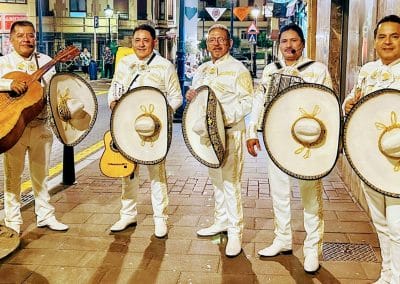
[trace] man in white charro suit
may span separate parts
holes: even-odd
[[[120,60],[113,78],[108,95],[108,102],[112,110],[122,94],[133,88],[143,86],[151,86],[160,90],[165,93],[168,103],[175,112],[182,103],[182,96],[177,74],[174,65],[166,59],[154,53],[154,47],[156,43],[156,36],[154,27],[144,24],[134,28],[132,43],[134,54],[127,55]],[[166,209],[168,204],[166,172],[165,167],[165,159],[161,162],[154,165],[148,165],[149,174],[151,181],[151,196],[155,229],[155,236],[160,238],[166,236],[168,231],[167,226],[167,216]],[[122,194],[121,199],[122,207],[120,211],[120,219],[109,229],[112,231],[122,231],[132,224],[136,224],[137,209],[136,206],[137,193],[139,186],[139,164],[134,171],[133,176],[122,178]],[[137,76],[136,80],[132,80]]]
[[[324,85],[330,88],[332,87],[331,77],[327,68],[324,64],[310,60],[302,55],[305,44],[304,36],[300,27],[295,24],[290,24],[281,28],[279,36],[279,49],[283,58],[266,66],[263,72],[262,81],[256,90],[249,123],[247,127],[246,137],[248,152],[253,156],[257,156],[257,151],[261,150],[257,133],[262,121],[264,106],[268,103],[267,98],[271,82],[271,75],[275,73],[300,77],[306,82]],[[290,208],[290,177],[282,171],[267,156],[267,164],[275,221],[275,238],[272,244],[258,252],[259,256],[270,257],[282,253],[291,253],[292,249],[291,213]],[[303,251],[304,255],[304,271],[312,273],[319,269],[318,257],[322,249],[322,239],[324,228],[322,202],[322,195],[323,187],[321,179],[312,181],[298,180],[304,209],[304,225],[306,232]]]
[[[400,17],[396,15],[391,15],[383,18],[379,21],[374,32],[375,40],[374,47],[379,58],[377,61],[367,63],[361,68],[356,85],[344,101],[343,107],[347,115],[355,104],[361,97],[378,90],[388,88],[400,90]],[[388,196],[374,190],[363,182],[361,183],[370,211],[371,217],[378,235],[380,245],[382,260],[382,265],[380,277],[375,283],[382,283],[400,284],[400,198],[396,198]],[[400,187],[400,179],[398,185]]]
[[[209,86],[214,92],[223,110],[225,123],[228,149],[224,163],[220,168],[209,168],[209,173],[214,189],[215,207],[214,222],[210,227],[202,229],[196,233],[200,236],[212,236],[225,231],[229,232],[225,253],[229,257],[234,257],[240,254],[243,229],[243,214],[241,196],[241,177],[243,165],[243,147],[245,127],[244,118],[251,110],[253,88],[250,73],[243,64],[232,57],[228,52],[233,43],[228,29],[224,25],[215,24],[208,30],[207,48],[211,55],[211,61],[204,63],[198,68],[193,77],[192,85],[194,89],[190,89],[186,94],[186,98],[190,101],[194,99],[197,94],[195,89],[203,85]]]

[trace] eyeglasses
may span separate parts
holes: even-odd
[[[208,41],[208,43],[213,44],[217,44],[215,43],[222,44],[223,44],[227,42],[229,40],[226,38],[219,37],[217,38],[210,38],[206,41]]]

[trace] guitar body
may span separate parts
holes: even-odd
[[[113,145],[112,137],[110,131],[107,131],[104,135],[104,143],[105,149],[101,157],[100,162],[100,169],[102,173],[106,176],[114,178],[124,177],[128,176],[132,174],[136,167],[135,163],[125,158]]]
[[[27,124],[38,116],[45,106],[45,100],[43,96],[43,88],[39,82],[37,81],[31,83],[27,92],[21,95],[16,95],[14,96],[12,92],[0,92],[0,153],[5,152],[14,146],[22,135]],[[3,76],[3,78],[10,79],[18,79],[27,81],[31,79],[31,75],[18,71],[14,71]]]

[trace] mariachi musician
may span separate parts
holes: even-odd
[[[379,120],[383,117],[392,123],[391,127],[393,135],[390,140],[393,147],[390,152],[389,158],[395,158],[396,166],[400,168],[399,149],[400,142],[398,117],[400,113],[393,110],[399,110],[399,104],[392,101],[388,103],[378,101],[379,97],[385,93],[379,94],[386,89],[394,89],[398,102],[400,86],[400,17],[396,15],[389,15],[379,21],[374,31],[374,47],[379,58],[378,60],[366,64],[361,68],[356,85],[344,101],[343,105],[346,115],[350,113],[355,105],[362,97],[366,96],[358,111],[362,110],[362,106],[368,104],[380,104],[372,107],[376,110],[368,111],[361,122],[364,123],[376,114],[380,117],[368,124],[375,128],[380,125],[387,124]],[[382,263],[380,278],[374,283],[383,283],[400,284],[400,173],[399,169],[395,169],[384,155],[376,155],[376,158],[371,158],[365,163],[354,161],[361,167],[370,168],[370,172],[375,173],[379,171],[387,176],[383,177],[384,183],[380,182],[380,185],[392,189],[391,193],[387,190],[375,186],[382,175],[367,177],[361,183],[371,215],[372,220],[377,232],[381,251]],[[345,123],[352,123],[353,118],[350,116]],[[359,133],[348,139],[360,137]],[[372,129],[371,133],[376,133],[379,129]],[[364,171],[359,168],[357,172],[360,173]],[[360,125],[356,125],[356,129],[360,129]],[[388,115],[382,115],[386,110]],[[358,151],[356,144],[353,148]],[[361,155],[368,153],[364,151]]]
[[[267,92],[272,86],[271,77],[275,73],[299,77],[306,82],[320,84],[332,88],[331,76],[326,66],[321,63],[312,61],[302,55],[305,44],[303,32],[299,26],[292,23],[281,28],[279,36],[279,49],[283,58],[266,66],[263,72],[262,81],[256,91],[246,135],[248,152],[253,156],[257,156],[257,151],[261,150],[256,130],[260,127],[265,104],[268,103],[267,97],[272,95]],[[267,164],[269,176],[271,194],[275,219],[275,239],[271,245],[259,251],[258,254],[263,257],[271,257],[282,253],[286,254],[292,252],[292,241],[290,201],[290,177],[276,166],[268,155]],[[321,179],[313,180],[299,180],[300,191],[304,208],[304,225],[306,232],[306,238],[304,242],[304,271],[312,273],[319,269],[319,254],[321,253],[324,224],[322,213],[322,197],[323,187]],[[269,128],[263,131],[269,132]]]
[[[19,140],[11,149],[4,153],[4,167],[5,181],[4,192],[5,224],[19,233],[22,222],[22,218],[20,210],[21,178],[24,168],[25,156],[28,151],[29,163],[29,167],[35,201],[35,213],[37,217],[37,226],[42,227],[46,226],[52,230],[61,231],[67,230],[68,226],[58,221],[55,216],[55,208],[49,203],[50,197],[47,182],[49,172],[50,156],[53,140],[53,136],[48,124],[48,114],[47,109],[45,106],[42,112],[33,120],[28,124]],[[12,53],[0,57],[0,77],[13,71],[20,71],[28,74],[32,74],[38,69],[51,60],[47,55],[35,52],[36,41],[35,36],[35,29],[32,23],[24,20],[15,22],[11,25],[10,34],[10,41],[14,50]],[[8,79],[0,78],[0,91],[4,91],[8,92],[12,91],[18,95],[24,94],[28,89],[27,83],[23,80],[17,79]],[[53,68],[43,76],[42,85],[48,84],[51,78],[55,73],[55,69]]]

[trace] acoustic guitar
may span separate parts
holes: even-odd
[[[100,162],[100,169],[102,173],[106,176],[110,177],[115,178],[130,176],[136,168],[136,164],[123,156],[114,145],[110,131],[107,131],[104,135],[104,143],[105,149],[101,157]]]
[[[7,151],[14,146],[22,135],[27,124],[37,117],[43,109],[46,103],[44,90],[39,81],[45,73],[51,69],[56,63],[70,60],[77,56],[80,52],[78,48],[74,46],[70,46],[58,53],[54,58],[32,74],[28,74],[20,71],[15,71],[5,74],[2,78],[24,81],[27,87],[27,91],[23,94],[19,95],[11,91],[7,92],[0,92],[0,154]]]

